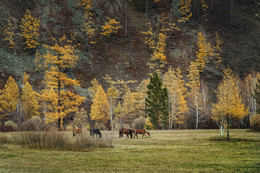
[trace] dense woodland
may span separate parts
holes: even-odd
[[[0,16],[0,45],[0,104],[1,130],[8,130],[8,126],[15,130],[39,130],[55,128],[64,130],[69,127],[98,127],[102,129],[136,128],[157,129],[185,129],[220,128],[221,136],[225,128],[252,128],[256,130],[260,130],[259,99],[259,92],[260,78],[259,67],[260,49],[259,45],[260,31],[260,16],[259,11],[260,3],[256,0],[118,0],[2,0]]]

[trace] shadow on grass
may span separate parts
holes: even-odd
[[[260,139],[255,139],[241,138],[229,138],[229,142],[260,142]],[[218,136],[219,137],[212,137],[208,139],[211,141],[227,141],[227,138],[226,137],[222,137]]]

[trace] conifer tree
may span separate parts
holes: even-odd
[[[162,87],[162,82],[158,74],[155,71],[150,78],[150,82],[148,86],[146,87],[148,88],[147,95],[148,95],[146,99],[145,98],[146,104],[146,112],[147,112],[151,122],[156,130],[157,129],[159,128],[159,124],[162,128],[165,128],[167,122],[168,112],[168,96],[167,89]]]
[[[229,68],[225,70],[224,71],[224,76],[223,80],[219,86],[218,85],[217,98],[217,103],[213,104],[212,109],[213,118],[216,122],[220,122],[222,127],[220,129],[222,130],[223,126],[227,126],[227,141],[229,141],[229,128],[231,121],[231,120],[235,118],[240,119],[247,115],[248,111],[244,104],[242,104],[242,99],[239,93],[239,89],[236,83],[236,80],[230,68]]]
[[[5,36],[3,41],[6,42],[7,42],[9,49],[13,49],[15,48],[15,44],[14,39],[15,34],[14,31],[15,33],[15,28],[14,24],[10,18],[9,17],[7,27],[4,31],[4,36]]]
[[[39,107],[38,100],[39,94],[33,90],[31,85],[30,85],[28,81],[27,80],[22,90],[21,101],[22,99],[23,111],[23,115],[25,119],[28,119],[32,117],[33,116],[39,115]]]
[[[209,57],[213,55],[213,50],[210,44],[206,42],[205,37],[202,33],[203,32],[199,32],[198,35],[197,39],[198,39],[197,43],[198,49],[197,53],[196,51],[197,56],[197,60],[196,58],[195,62],[197,66],[199,71],[202,72],[204,70],[206,62],[207,62]]]
[[[19,89],[14,79],[10,76],[7,81],[3,90],[0,90],[0,110],[2,114],[1,117],[9,115],[12,113],[16,110],[16,107],[19,100]]]
[[[107,99],[107,96],[104,91],[102,86],[100,84],[93,100],[93,104],[91,105],[91,109],[90,116],[92,120],[94,120],[99,123],[104,122],[102,123],[107,123],[109,119],[109,103]]]
[[[25,49],[28,49],[37,48],[35,47],[40,44],[38,42],[39,34],[40,21],[36,18],[31,15],[31,11],[27,9],[24,18],[22,18],[21,22],[22,24],[20,25],[22,33],[21,35],[25,40]]]
[[[60,129],[63,122],[63,118],[69,113],[78,111],[78,107],[85,101],[85,97],[82,97],[72,92],[72,91],[75,86],[79,86],[79,82],[76,80],[68,77],[66,73],[70,68],[74,68],[77,62],[78,58],[75,54],[75,48],[69,44],[71,43],[67,41],[65,35],[53,46],[44,46],[49,49],[45,55],[43,55],[44,62],[44,66],[46,69],[45,74],[46,86],[46,90],[42,91],[42,96],[43,101],[46,101],[48,109],[45,113],[46,117],[46,123],[56,121],[58,124],[58,128]],[[52,92],[53,96],[49,95],[50,92]]]
[[[191,4],[192,0],[180,0],[179,7],[180,5],[179,12],[181,13],[182,17],[182,19],[178,21],[182,22],[187,21],[192,17],[192,15]]]
[[[91,82],[92,86],[89,88],[90,94],[91,92],[90,96],[92,100],[94,99],[95,95],[100,84],[99,83],[97,79],[95,77]]]
[[[122,26],[120,26],[118,21],[115,20],[117,19],[112,19],[108,17],[108,22],[107,22],[103,25],[102,26],[102,32],[100,34],[104,36],[111,36],[112,34],[116,34],[121,27]]]
[[[260,78],[258,78],[258,83],[256,85],[256,89],[254,89],[254,97],[256,101],[256,102],[258,105],[258,109],[256,110],[259,115],[260,113]]]

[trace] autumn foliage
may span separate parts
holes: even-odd
[[[40,22],[37,18],[33,17],[30,10],[27,9],[24,18],[22,18],[20,27],[21,27],[22,34],[21,35],[25,40],[25,49],[29,49],[36,48],[37,45],[39,45],[38,40],[39,36],[39,32]]]

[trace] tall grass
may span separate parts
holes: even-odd
[[[63,132],[51,131],[47,131],[49,132],[23,132],[17,133],[13,135],[13,143],[20,145],[26,146],[30,148],[49,149],[57,150],[78,151],[85,151],[92,147],[111,147],[112,145],[112,140],[111,142],[111,146],[108,142],[107,144],[107,139],[97,139],[93,140],[91,137],[84,135],[77,137],[76,140],[70,140],[68,136]]]

